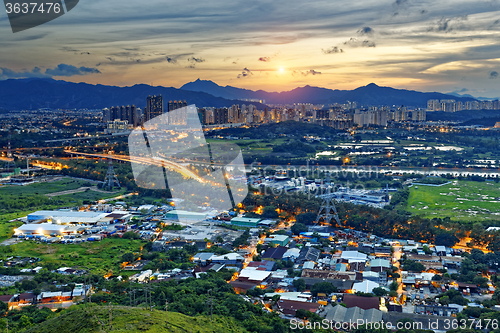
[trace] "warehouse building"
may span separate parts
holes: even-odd
[[[256,228],[261,220],[262,219],[254,218],[236,217],[232,219],[231,220],[231,225],[241,226],[246,227]]]
[[[52,234],[61,235],[69,235],[78,233],[80,227],[76,226],[64,225],[49,223],[44,223],[36,224],[25,224],[14,230],[15,236],[44,235],[54,235]]]
[[[69,211],[62,211],[58,210],[52,211],[47,211],[38,211],[27,215],[27,223],[33,223],[39,221],[48,220],[46,221],[61,224],[95,224],[104,220],[109,214],[100,212],[91,212]]]
[[[286,246],[289,242],[289,238],[287,235],[273,234],[264,240],[264,244],[266,245],[268,244],[272,246]]]
[[[194,212],[182,210],[172,210],[166,213],[165,214],[165,218],[178,221],[187,223],[188,222],[193,222],[202,221],[207,219],[209,215],[209,213],[205,212]]]

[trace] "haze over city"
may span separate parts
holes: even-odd
[[[124,86],[140,83],[179,87],[198,78],[212,80],[220,84],[256,90],[283,91],[306,85],[338,89],[351,89],[374,82],[379,85],[424,91],[455,92],[481,97],[497,98],[499,63],[500,3],[496,1],[416,1],[412,0],[380,1],[325,1],[303,2],[296,1],[252,2],[211,1],[207,3],[181,3],[170,1],[150,1],[139,4],[131,1],[89,1],[81,1],[77,8],[66,15],[36,28],[12,35],[6,15],[0,18],[1,39],[0,79],[35,77],[48,77],[76,82]]]

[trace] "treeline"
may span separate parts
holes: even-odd
[[[377,235],[383,237],[398,239],[409,239],[432,243],[439,245],[452,246],[469,233],[465,228],[469,228],[473,244],[470,245],[486,246],[493,251],[500,251],[500,232],[494,233],[487,233],[481,223],[469,226],[452,222],[449,218],[442,219],[438,218],[429,219],[418,216],[412,216],[404,210],[408,193],[406,189],[397,194],[386,209],[376,208],[363,205],[357,205],[345,202],[337,202],[336,207],[342,225],[333,225],[336,227],[353,229]],[[310,225],[314,223],[318,211],[321,205],[321,199],[302,193],[288,193],[284,195],[276,195],[261,193],[255,194],[251,192],[243,202],[244,206],[252,208],[262,206],[264,211],[267,207],[275,207],[281,210],[280,218],[295,219],[299,224]],[[302,227],[298,226],[293,230],[296,232],[303,231]]]

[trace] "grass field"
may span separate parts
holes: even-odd
[[[86,181],[64,178],[59,180],[36,183],[24,186],[16,186],[10,185],[0,187],[0,200],[4,202],[4,206],[0,208],[0,222],[8,221],[25,215],[31,212],[42,209],[51,209],[59,207],[73,206],[77,204],[81,204],[84,201],[95,201],[100,199],[111,198],[123,194],[127,191],[123,189],[119,191],[106,193],[94,191],[90,189],[86,191],[77,193],[56,196],[49,200],[46,194],[78,189],[84,186],[94,185]],[[2,231],[0,226],[0,239],[3,235]],[[22,205],[27,202],[31,203]],[[6,207],[8,202],[9,207]]]
[[[23,186],[7,185],[0,187],[0,196],[7,194],[16,195],[26,195],[45,194],[63,191],[68,190],[73,190],[82,187],[85,183],[88,187],[89,182],[68,178],[64,178],[60,180],[43,182],[36,183],[29,185]]]
[[[24,257],[40,257],[43,263],[53,263],[60,267],[88,266],[94,274],[102,274],[110,272],[116,273],[120,271],[121,258],[123,254],[128,252],[137,253],[140,251],[143,241],[117,238],[107,238],[99,242],[92,242],[77,244],[38,244],[32,241],[24,241],[10,246],[13,250],[12,254]]]
[[[494,220],[500,220],[500,184],[493,182],[454,181],[450,184],[438,187],[417,185],[411,188],[407,207],[410,212],[429,218],[439,217],[440,218],[450,217],[451,220],[463,222]]]
[[[94,306],[91,310],[85,309],[80,305],[63,312],[56,317],[46,321],[41,324],[23,331],[28,333],[51,333],[55,332],[64,333],[70,333],[83,332],[87,333],[110,332],[126,332],[161,333],[167,332],[176,333],[204,332],[217,333],[223,332],[234,333],[243,333],[248,331],[243,328],[233,319],[229,317],[222,317],[215,315],[212,322],[205,316],[190,317],[179,313],[173,312],[168,312],[168,329],[166,326],[166,316],[164,311],[155,310],[149,311],[140,308],[136,308],[120,306],[114,306],[112,310],[112,327],[110,330],[109,319],[109,306]]]

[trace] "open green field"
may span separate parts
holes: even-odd
[[[135,240],[116,238],[107,238],[99,242],[89,242],[77,244],[51,244],[37,243],[33,241],[24,241],[10,246],[12,250],[12,252],[4,256],[13,255],[24,257],[37,257],[41,258],[41,264],[48,263],[54,263],[58,267],[66,267],[87,266],[94,274],[104,274],[110,271],[117,274],[120,270],[121,258],[123,254],[128,252],[139,253],[144,242],[139,240]]]
[[[82,187],[90,187],[96,185],[87,181],[77,180],[69,178],[63,178],[55,181],[40,182],[24,186],[7,185],[0,187],[0,222],[8,221],[25,215],[36,210],[57,208],[80,205],[86,202],[91,202],[101,199],[110,198],[126,193],[125,188],[116,192],[102,192],[89,189],[85,191],[74,193],[65,193],[64,191],[78,190]],[[50,197],[46,194],[56,193],[62,192],[61,195]],[[0,238],[4,235],[0,232]]]
[[[0,187],[0,197],[7,194],[12,195],[26,195],[45,194],[77,189],[83,186],[89,186],[90,183],[87,181],[77,180],[69,178],[64,178],[59,180],[43,182],[36,183],[24,186],[7,185]]]
[[[91,310],[86,309],[81,305],[75,306],[36,326],[23,330],[23,332],[50,333],[56,332],[63,333],[69,333],[84,332],[88,333],[109,332],[133,332],[156,333],[173,332],[171,333],[208,332],[216,333],[225,332],[238,333],[248,332],[240,324],[230,317],[222,317],[215,314],[212,322],[205,316],[199,316],[191,317],[175,312],[168,312],[168,327],[166,327],[166,318],[165,311],[157,310],[150,311],[135,307],[113,306],[112,313],[112,328],[110,328],[109,317],[109,306],[93,306]]]
[[[262,140],[260,139],[256,139],[242,140],[244,139],[236,140],[223,140],[207,139],[207,142],[210,143],[212,142],[217,143],[224,142],[236,144],[240,147],[242,151],[247,153],[251,152],[253,153],[257,153],[261,155],[266,155],[272,153],[272,147],[278,145],[286,143],[288,139],[280,138],[273,139],[266,139]]]
[[[493,182],[453,181],[450,184],[437,187],[416,185],[410,188],[410,193],[407,210],[415,214],[430,218],[436,217],[441,218],[449,217],[451,220],[463,222],[494,220],[500,220],[500,184]]]

